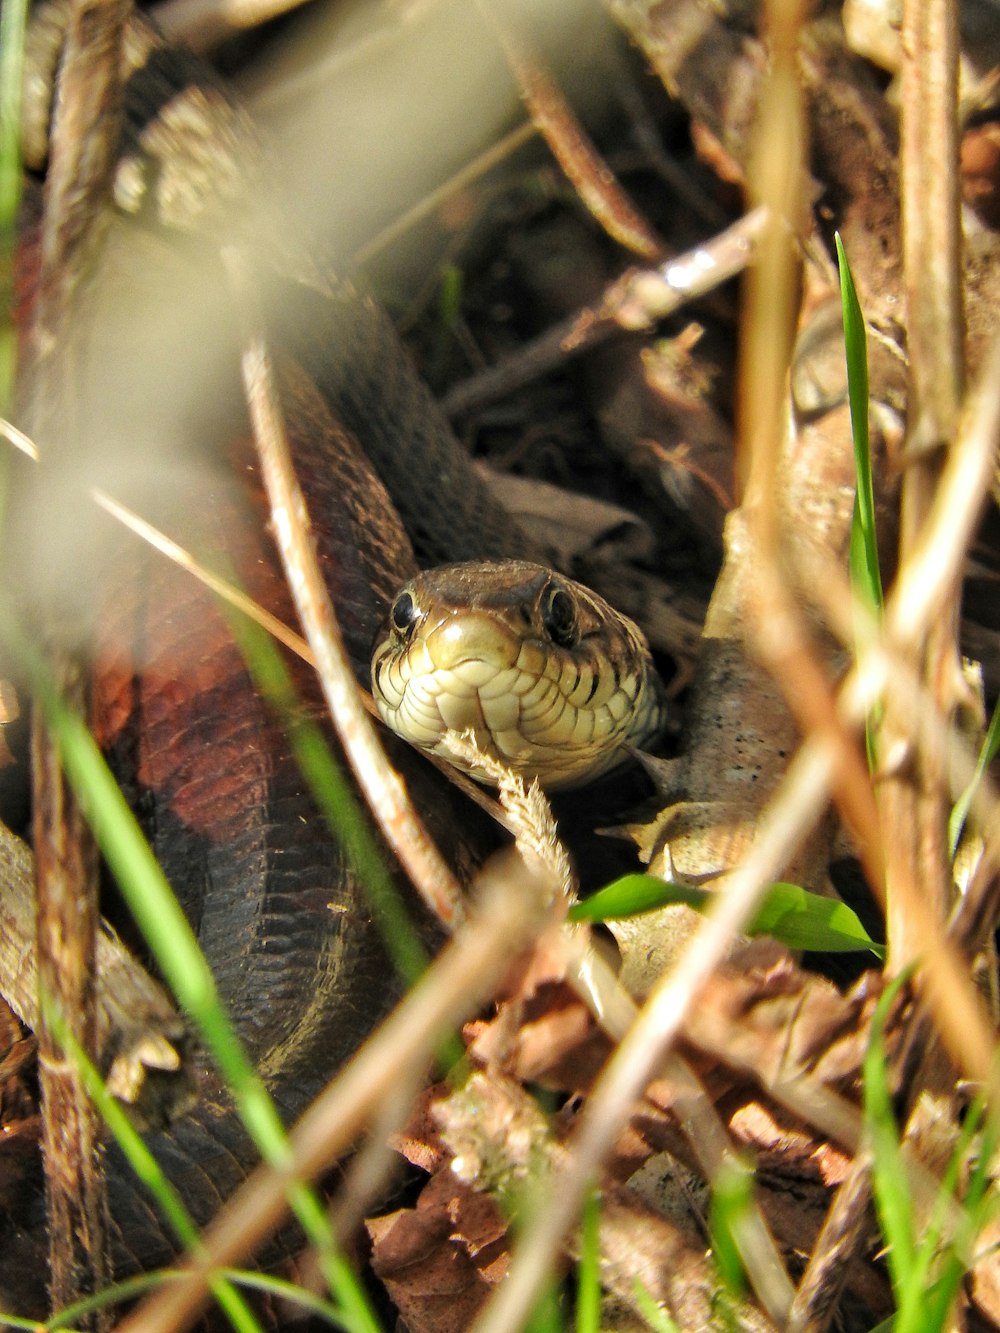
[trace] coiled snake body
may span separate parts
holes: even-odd
[[[473,732],[482,747],[559,786],[610,765],[654,734],[661,717],[660,698],[642,636],[590,593],[538,567],[505,566],[474,587],[471,619],[456,619],[458,595],[469,590],[469,572],[417,577],[410,544],[373,466],[401,483],[394,498],[423,562],[523,555],[529,544],[489,497],[379,309],[349,292],[321,293],[272,268],[264,275],[272,337],[282,352],[282,389],[296,466],[309,502],[317,548],[359,677],[368,677],[370,647],[380,623],[393,627],[374,664],[384,714],[408,719],[427,681],[418,668],[433,595],[448,598],[450,625],[481,626],[484,601],[501,599],[507,620],[492,636],[504,655],[498,663],[453,657],[446,670],[466,694],[463,707],[436,699],[437,721]],[[394,993],[355,872],[311,804],[285,734],[258,697],[224,617],[196,585],[158,560],[128,551],[128,588],[115,593],[101,624],[95,706],[95,730],[193,924],[242,1038],[288,1120],[296,1116],[391,1003]],[[251,164],[261,155],[238,111],[190,56],[164,49],[147,23],[133,21],[122,180],[133,186],[151,152],[162,169],[147,173],[151,188],[164,188],[190,141],[190,128],[166,90],[199,84],[199,98],[214,109],[196,146],[210,157],[214,110]],[[206,1067],[197,1109],[150,1144],[199,1224],[208,1220],[254,1162],[255,1153],[215,1074]],[[194,516],[191,539],[202,551],[222,548],[252,594],[287,621],[294,618],[261,517],[212,472],[189,478],[181,468],[170,513]],[[109,1174],[118,1271],[169,1262],[175,1245],[112,1151]],[[0,1235],[0,1304],[24,1314],[42,1314],[38,1209]],[[119,436],[136,455],[161,427],[147,423],[128,394],[116,393],[94,365],[79,415],[102,440]],[[31,77],[48,87],[65,10],[49,7],[42,17]],[[136,364],[163,354],[118,324],[114,314],[103,343],[108,362]],[[439,783],[425,804],[439,815],[433,831],[459,861],[466,855]],[[556,726],[538,742],[514,741],[514,713]],[[304,706],[319,711],[320,698],[308,671],[292,667]],[[257,493],[252,454],[237,442],[229,460]],[[439,780],[420,763],[407,769],[415,793]],[[595,762],[592,737],[600,730],[611,744]],[[517,675],[513,692],[499,690],[502,673]],[[447,747],[436,734],[428,748]]]

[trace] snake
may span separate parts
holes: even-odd
[[[446,855],[467,875],[478,853],[468,842],[469,805],[418,755],[419,748],[457,760],[483,781],[493,771],[454,753],[453,735],[469,733],[480,752],[555,790],[605,773],[653,740],[665,720],[663,696],[642,632],[589,589],[531,559],[532,543],[498,504],[460,445],[380,306],[348,286],[316,284],[289,263],[260,264],[293,459],[309,506],[317,557],[331,590],[354,669],[394,733],[386,743]],[[200,586],[153,554],[132,549],[118,561],[96,634],[93,715],[95,734],[196,932],[234,1026],[287,1123],[295,1120],[398,996],[355,864],[315,810],[287,734],[259,696],[226,617]],[[134,15],[126,35],[124,128],[113,190],[122,232],[211,233],[265,172],[266,157],[249,119],[208,67]],[[254,598],[287,621],[295,615],[267,529],[266,503],[240,411],[214,454],[220,471],[174,476],[170,517],[184,511],[202,551],[220,549]],[[199,1060],[199,1104],[184,1118],[147,1136],[148,1145],[199,1225],[204,1225],[255,1164],[256,1151],[208,1059]],[[106,1154],[114,1267],[117,1276],[170,1263],[177,1244],[112,1145]],[[45,1315],[44,1214],[40,1190],[1,1224],[0,1306],[34,1317]],[[41,9],[28,36],[28,164],[44,165],[47,117],[68,7],[62,0]],[[134,451],[147,404],[113,392],[96,365],[82,390],[80,417],[103,439],[121,433]],[[163,356],[163,347],[112,316],[102,347],[115,369]],[[319,717],[323,699],[303,663],[289,663],[302,710]],[[216,264],[199,250],[196,284],[218,294]],[[159,256],[170,288],[176,273],[169,235]],[[30,270],[32,247],[24,245],[19,261]],[[260,247],[273,258],[286,243]]]

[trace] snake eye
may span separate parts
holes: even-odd
[[[579,639],[575,603],[570,594],[563,588],[556,584],[549,584],[543,594],[541,605],[542,621],[547,634],[554,643],[565,648],[573,647]]]
[[[417,609],[410,593],[404,591],[398,596],[393,604],[390,615],[393,626],[401,633],[405,633],[415,622],[418,617]]]

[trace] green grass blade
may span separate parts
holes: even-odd
[[[709,1231],[714,1261],[727,1290],[734,1296],[742,1296],[746,1285],[741,1253],[740,1234],[751,1207],[753,1187],[753,1173],[746,1163],[733,1157],[727,1157],[712,1181],[711,1205],[709,1215]]]
[[[892,1002],[907,977],[905,973],[893,981],[881,998],[872,1019],[869,1042],[863,1065],[863,1101],[866,1132],[873,1152],[873,1189],[877,1213],[887,1248],[887,1259],[893,1288],[898,1303],[917,1272],[917,1240],[915,1230],[915,1211],[887,1081],[884,1028]]]
[[[917,1256],[916,1272],[900,1297],[894,1333],[928,1333],[948,1327],[955,1300],[972,1263],[975,1238],[1000,1206],[992,1187],[989,1165],[993,1159],[996,1145],[996,1128],[994,1119],[985,1119],[985,1100],[981,1095],[968,1110],[925,1227]],[[981,1135],[977,1154],[962,1195],[962,1180],[976,1135]],[[946,1232],[957,1209],[958,1221],[950,1240]]]
[[[642,1282],[636,1277],[633,1286],[634,1296],[637,1308],[648,1326],[655,1333],[680,1333],[679,1327],[667,1312],[662,1310]]]
[[[581,1242],[579,1262],[577,1268],[576,1333],[599,1333],[601,1309],[600,1255],[599,1229],[600,1219],[600,1194],[594,1189],[589,1193],[584,1205],[581,1220]]]
[[[869,418],[870,393],[867,354],[867,338],[863,316],[844,248],[839,233],[836,237],[840,281],[848,381],[848,390],[855,460],[856,488],[849,547],[849,575],[855,598],[869,612],[880,620],[884,599],[879,566],[872,475]],[[872,772],[877,766],[876,736],[880,719],[880,710],[876,708],[866,719],[865,734],[868,763]],[[860,646],[868,637],[868,617],[857,616],[855,634]]]
[[[851,544],[851,571],[856,591],[872,610],[880,611],[884,602],[878,558],[869,425],[869,386],[866,333],[863,316],[841,238],[837,234],[836,241],[840,278],[848,378],[848,385],[857,485]]]
[[[22,630],[7,599],[0,600],[0,630],[32,686],[60,752],[61,761],[102,852],[170,988],[196,1024],[232,1094],[235,1107],[265,1162],[286,1171],[291,1160],[287,1137],[276,1108],[243,1049],[216,992],[214,980],[191,929],[86,725],[54,691],[41,659]],[[323,1273],[344,1308],[349,1327],[361,1333],[378,1333],[378,1325],[362,1286],[337,1249],[323,1207],[316,1193],[302,1182],[292,1182],[288,1191],[289,1204],[317,1252]]]
[[[0,10],[0,414],[6,415],[12,398],[16,366],[16,338],[13,322],[14,289],[13,268],[17,237],[16,228],[22,188],[20,140],[23,50],[28,0],[3,0]]]
[[[67,1056],[81,1073],[86,1090],[117,1141],[136,1175],[152,1194],[176,1237],[192,1255],[199,1255],[203,1249],[197,1227],[180,1198],[120,1105],[108,1091],[98,1071],[75,1040],[63,1018],[43,996],[40,1001],[47,1021]],[[261,1333],[261,1327],[243,1297],[222,1276],[214,1276],[210,1282],[212,1293],[238,1333]],[[95,1301],[102,1305],[108,1303],[108,1292],[102,1292],[62,1312],[52,1327],[60,1327],[90,1312]]]
[[[989,766],[1000,751],[1000,699],[997,700],[977,761],[973,777],[954,805],[949,820],[948,831],[950,854],[954,857],[976,792]]]
[[[525,1328],[525,1333],[566,1333],[566,1319],[561,1308],[560,1289],[558,1283],[551,1281],[545,1287]]]
[[[12,1319],[0,1312],[0,1325],[10,1322],[12,1327],[29,1329],[36,1333],[77,1333],[72,1321],[88,1315],[94,1310],[132,1301],[171,1281],[181,1280],[187,1275],[178,1269],[158,1269],[115,1283],[103,1291],[76,1302],[42,1325],[35,1321]],[[336,1328],[344,1328],[345,1324],[338,1311],[317,1295],[285,1279],[244,1269],[222,1268],[217,1275],[235,1288],[260,1291],[287,1301]]]

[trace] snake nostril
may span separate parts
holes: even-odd
[[[541,609],[544,628],[553,642],[561,647],[570,648],[578,642],[579,636],[575,603],[568,591],[554,583],[548,585],[543,596]]]
[[[400,633],[406,632],[416,621],[419,614],[412,597],[410,593],[405,591],[398,596],[393,604],[390,617],[393,625]]]

